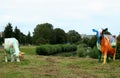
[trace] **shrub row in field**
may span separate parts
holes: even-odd
[[[76,51],[77,50],[77,46],[75,45],[67,44],[63,44],[65,45],[42,45],[36,48],[36,53],[40,55],[49,55],[56,54],[62,52],[67,52]]]

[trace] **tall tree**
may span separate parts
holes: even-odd
[[[4,38],[9,38],[13,37],[13,30],[11,22],[10,24],[9,22],[5,28],[4,33]]]
[[[64,32],[65,31],[59,28],[55,28],[57,29],[54,29],[54,39],[53,39],[55,44],[59,44],[66,43],[67,39],[66,33]]]
[[[14,30],[14,36],[21,44],[21,33],[19,29],[18,30],[17,25]]]
[[[27,40],[26,35],[21,32],[20,35],[21,33],[21,39],[20,37],[21,44],[26,45],[27,44]]]
[[[74,30],[70,30],[67,34],[68,38],[67,38],[69,43],[75,43],[81,40],[81,35],[77,32]]]
[[[28,44],[32,44],[32,38],[30,32],[28,32],[27,38],[27,42]]]
[[[34,39],[34,43],[39,44],[51,43],[53,35],[53,28],[52,24],[46,23],[42,24],[38,24],[34,30],[33,35]]]

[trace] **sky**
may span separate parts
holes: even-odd
[[[108,31],[112,33],[114,35],[118,35],[120,31],[120,0],[0,0],[0,32],[4,30],[5,26],[9,23],[11,23],[14,29],[16,25],[24,34],[28,34],[29,30],[32,34],[34,32],[34,28],[39,24],[48,23],[52,24],[54,28],[60,28],[67,32],[70,30],[74,30],[78,32],[80,34],[85,34],[92,35],[96,34],[92,32],[92,29],[104,28],[108,28]]]

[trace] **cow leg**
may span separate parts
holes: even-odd
[[[19,56],[16,56],[16,61],[19,62],[20,62]]]
[[[115,60],[116,54],[115,52],[113,55],[113,60]]]
[[[11,54],[11,62],[14,62],[14,54]]]
[[[107,54],[105,51],[104,55],[104,59],[103,64],[107,63],[106,62]]]
[[[5,53],[5,62],[8,62],[6,50]]]

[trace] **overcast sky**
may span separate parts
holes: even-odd
[[[8,22],[12,23],[13,28],[14,27],[16,26],[25,34],[27,34],[29,30],[32,33],[37,24],[48,23],[52,24],[54,27],[55,28],[60,28],[67,32],[70,30],[75,30],[81,34],[94,34],[92,31],[93,28],[108,28],[109,31],[113,34],[114,34],[118,35],[120,31],[120,0],[0,0],[0,30],[1,32],[4,28],[8,23]]]

